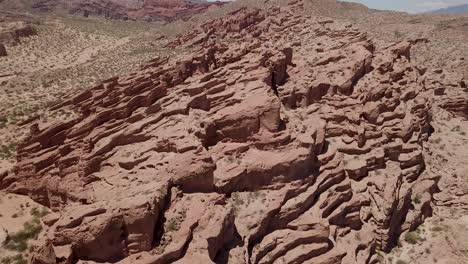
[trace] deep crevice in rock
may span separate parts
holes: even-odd
[[[164,225],[167,219],[165,217],[165,212],[170,208],[171,202],[171,196],[172,194],[171,187],[168,187],[168,192],[166,195],[165,202],[164,200],[163,206],[159,212],[159,217],[157,221],[153,231],[153,235],[152,248],[154,248],[160,246],[161,241],[164,234]]]
[[[271,88],[274,93],[277,97],[279,96],[278,89],[278,84],[276,82],[276,76],[275,71],[272,71],[271,74]]]
[[[244,242],[242,238],[238,232],[236,227],[234,223],[234,239],[225,245],[224,246],[224,247],[219,250],[214,260],[215,264],[228,264],[229,256],[230,251],[235,248],[238,247],[242,247],[244,246]]]

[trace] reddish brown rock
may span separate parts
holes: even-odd
[[[276,263],[364,263],[377,260],[376,250],[391,251],[402,233],[413,229],[431,214],[431,197],[436,189],[436,180],[421,176],[425,169],[423,146],[431,132],[432,86],[421,81],[439,77],[432,71],[420,72],[411,62],[411,42],[403,41],[382,47],[376,46],[368,35],[348,24],[320,18],[296,15],[302,10],[302,1],[296,1],[285,7],[261,10],[242,8],[222,18],[209,21],[193,31],[170,42],[169,47],[190,46],[192,51],[182,56],[169,59],[156,58],[138,72],[125,77],[115,77],[56,106],[74,108],[80,117],[47,127],[34,126],[33,133],[18,148],[18,163],[13,171],[1,177],[0,186],[11,192],[26,194],[57,212],[45,221],[49,227],[44,237],[50,242],[32,252],[36,259],[47,259],[52,255],[83,261],[133,263]],[[439,103],[454,112],[463,112],[463,95],[454,96],[453,86]],[[412,200],[417,191],[426,193],[421,206]]]
[[[18,18],[15,17],[10,19],[7,15],[6,21],[10,21],[8,20],[11,19],[15,22],[9,23],[5,23],[3,28],[1,28],[0,33],[0,53],[2,53],[2,45],[4,49],[6,46],[11,47],[20,44],[26,38],[34,36],[38,34],[36,27],[40,22],[35,20],[27,15],[23,17],[18,15]],[[14,19],[24,19],[24,21],[18,21]],[[3,50],[3,54],[7,54],[5,50]]]
[[[187,19],[196,14],[202,13],[211,6],[222,6],[224,2],[213,2],[182,0],[75,0],[71,1],[59,0],[43,0],[41,1],[35,1],[31,6],[32,9],[44,12],[53,12],[61,9],[66,10],[71,14],[79,15],[87,17],[92,16],[104,17],[110,19],[160,21],[164,21],[168,22],[180,19]]]

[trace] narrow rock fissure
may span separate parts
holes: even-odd
[[[276,76],[275,71],[272,71],[271,76],[271,88],[274,93],[277,97],[279,97],[278,88],[277,84],[275,80]]]
[[[242,238],[238,232],[235,222],[233,225],[234,232],[233,230],[234,236],[233,234],[234,238],[223,246],[224,247],[220,249],[216,255],[213,261],[217,264],[228,264],[229,262],[229,254],[231,250],[237,247],[243,247],[244,245]]]
[[[373,72],[374,68],[372,66],[368,67],[366,67],[366,61],[364,61],[362,67],[362,72],[359,73],[352,81],[351,87],[349,95],[353,94],[355,90],[356,85],[360,82],[359,81],[363,79],[364,77],[372,72]]]
[[[70,258],[70,263],[73,264],[77,264],[80,259],[75,256],[77,255],[73,254],[72,254]],[[65,263],[66,259],[62,257],[56,257],[56,262],[59,263]]]
[[[153,231],[153,235],[152,248],[154,248],[160,246],[161,242],[164,232],[164,225],[167,219],[165,217],[164,213],[170,208],[171,202],[170,198],[171,196],[171,189],[172,188],[168,187],[168,193],[165,198],[164,205],[160,211],[159,214],[159,218],[158,218],[155,226]]]
[[[279,121],[278,127],[278,131],[282,131],[286,130],[287,126],[287,124],[285,120],[281,119]]]
[[[126,254],[129,254],[128,244],[129,246],[128,239],[128,232],[127,227],[125,223],[124,222],[121,228],[121,233],[120,237],[121,241],[124,241],[126,249],[125,248]],[[124,257],[123,255],[122,258],[118,260],[121,261]]]
[[[189,236],[187,240],[182,249],[181,254],[178,258],[173,260],[174,263],[176,261],[183,258],[186,254],[190,244],[192,242],[193,238],[193,234],[194,230],[198,227],[199,223],[197,221],[194,226],[191,227],[190,235]]]

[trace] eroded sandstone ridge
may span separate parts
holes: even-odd
[[[431,133],[431,106],[436,103],[458,114],[467,114],[465,84],[457,74],[449,78],[442,71],[418,67],[411,62],[411,41],[390,44],[386,47],[376,47],[368,36],[352,25],[327,19],[301,15],[302,1],[293,1],[286,7],[275,7],[264,10],[242,8],[222,18],[210,21],[191,33],[175,39],[169,47],[189,47],[194,52],[175,58],[156,58],[139,72],[125,77],[115,77],[55,107],[71,107],[81,114],[78,118],[49,127],[31,126],[31,136],[19,147],[17,164],[13,171],[0,176],[0,185],[9,191],[28,195],[56,212],[42,219],[48,228],[33,251],[32,263],[118,262],[127,263],[380,263],[377,251],[389,252],[403,232],[414,229],[432,214],[432,198],[437,189],[437,179],[425,172],[423,148]]]

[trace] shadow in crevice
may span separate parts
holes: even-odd
[[[280,120],[278,126],[278,131],[282,131],[286,130],[287,126],[287,124],[285,120],[281,119]]]
[[[278,88],[278,86],[276,82],[276,76],[275,71],[272,71],[271,76],[271,88],[274,93],[277,97],[279,97]]]
[[[160,246],[161,241],[164,233],[164,226],[166,219],[164,214],[169,208],[171,204],[170,198],[171,196],[171,190],[169,187],[168,192],[168,193],[165,198],[164,205],[161,209],[159,213],[159,217],[154,227],[153,233],[153,237],[152,246],[154,248]]]
[[[234,224],[234,230],[233,239],[222,248],[217,254],[214,260],[215,264],[225,264],[229,263],[229,259],[230,251],[235,248],[242,248],[244,245],[242,238],[238,232],[236,227]]]

